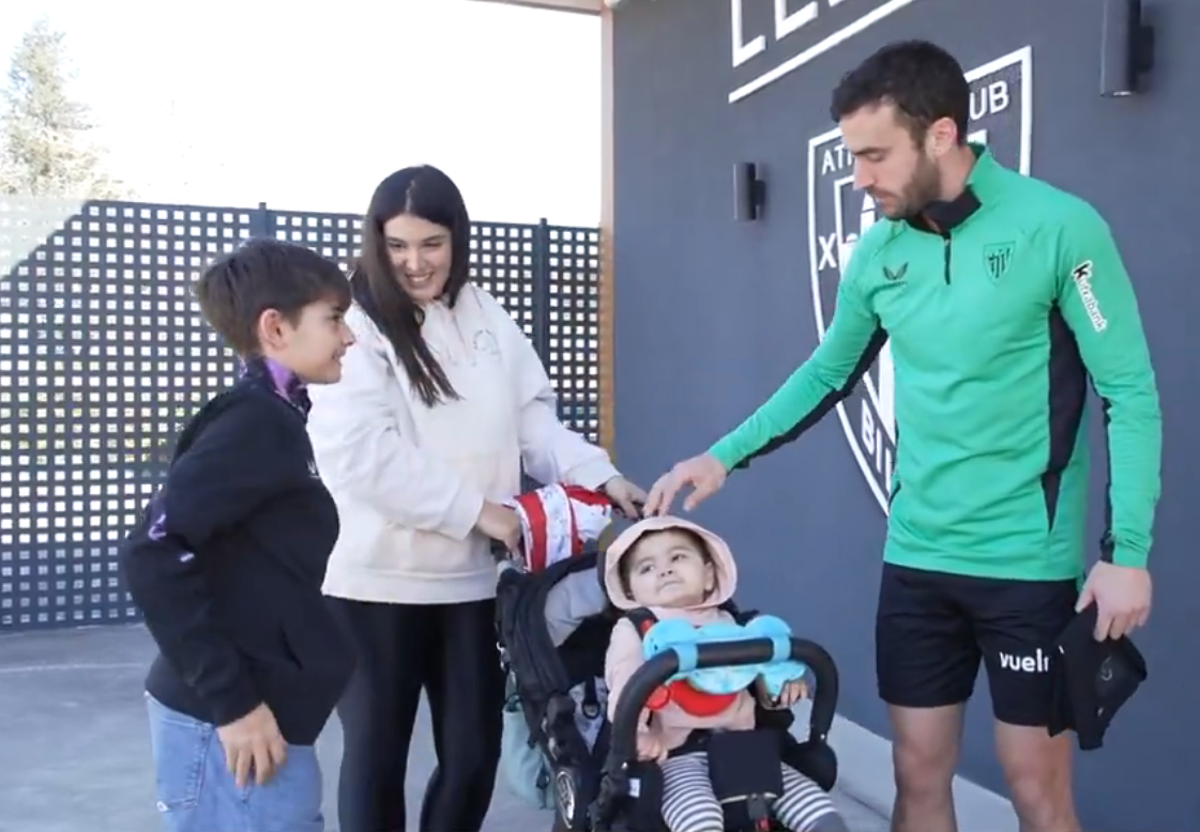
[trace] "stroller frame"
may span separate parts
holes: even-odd
[[[615,707],[613,720],[607,727],[607,751],[600,765],[575,724],[575,701],[569,693],[573,683],[548,632],[544,610],[549,590],[570,574],[595,570],[603,554],[591,547],[579,557],[553,564],[541,573],[529,574],[500,558],[497,592],[497,644],[503,669],[514,676],[531,743],[538,745],[549,763],[556,806],[555,830],[595,832],[645,828],[645,812],[635,811],[637,782],[646,777],[647,765],[637,760],[636,734],[639,718],[650,695],[677,672],[710,667],[746,665],[770,661],[776,652],[772,639],[760,638],[698,645],[694,665],[682,667],[676,650],[666,650],[644,663],[628,681]],[[790,711],[759,711],[760,728],[777,729],[784,735],[783,761],[805,774],[825,790],[832,790],[837,778],[837,759],[827,740],[839,697],[838,671],[830,654],[816,642],[792,637],[789,658],[807,665],[816,681],[807,740],[799,742],[789,732],[794,717]],[[585,620],[583,625],[611,627],[621,616],[620,610],[611,609]]]

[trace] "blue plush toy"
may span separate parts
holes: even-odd
[[[786,622],[775,616],[761,615],[744,625],[731,622],[717,622],[697,627],[683,619],[663,619],[654,624],[643,636],[643,657],[647,660],[665,650],[676,650],[679,656],[681,670],[666,683],[685,679],[697,690],[716,695],[729,695],[748,688],[758,676],[762,676],[768,695],[773,699],[778,698],[787,682],[801,678],[807,671],[805,664],[790,660],[791,629]],[[698,644],[767,638],[774,642],[775,650],[773,659],[761,664],[694,669]]]

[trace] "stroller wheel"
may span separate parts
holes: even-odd
[[[570,768],[556,770],[554,778],[555,813],[554,832],[567,832],[572,829],[571,822],[577,815],[577,787]]]

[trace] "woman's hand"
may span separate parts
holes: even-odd
[[[610,478],[600,489],[609,498],[627,518],[636,520],[642,516],[642,509],[647,499],[647,493],[642,489],[621,476]]]
[[[510,552],[518,552],[522,533],[520,520],[516,512],[504,506],[486,500],[476,523],[476,528],[479,532],[492,539],[502,542]]]

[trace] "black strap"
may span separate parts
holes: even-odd
[[[645,632],[658,621],[657,617],[649,608],[641,607],[626,611],[623,617],[627,618],[634,626],[639,636],[643,636]],[[759,615],[757,610],[741,611],[731,599],[719,605],[719,608],[732,616],[736,623],[743,626]]]
[[[644,636],[645,632],[658,621],[657,617],[649,608],[641,607],[627,611],[624,616],[632,623],[639,637]]]
[[[751,610],[741,611],[731,599],[721,604],[719,608],[728,613],[732,616],[737,624],[744,626],[759,615],[758,610]]]
[[[584,687],[581,705],[581,709],[583,713],[589,720],[594,719],[600,714],[601,706],[595,678],[589,673],[584,682]]]

